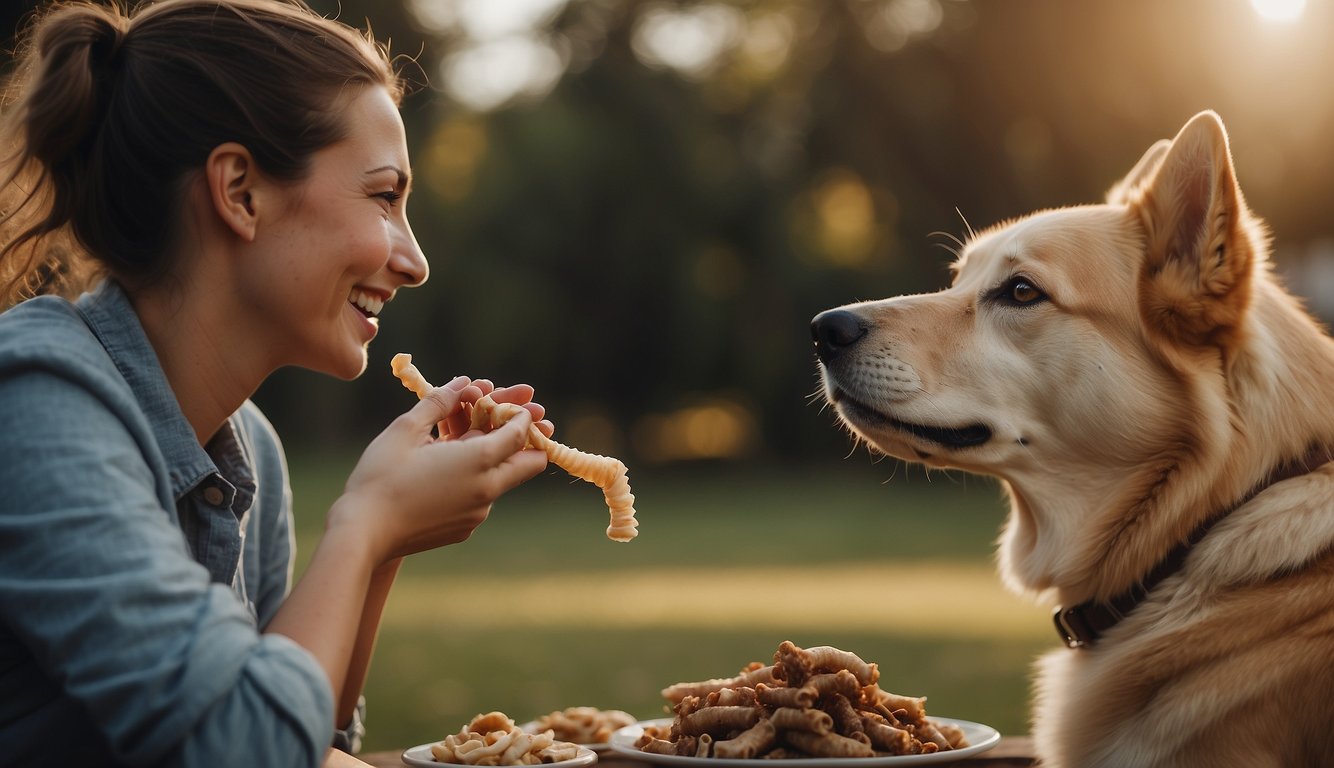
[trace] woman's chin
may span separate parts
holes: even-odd
[[[366,346],[362,346],[359,351],[360,353],[352,359],[345,361],[345,364],[340,367],[338,371],[332,374],[336,377],[343,380],[350,381],[359,378],[366,370],[368,366],[368,351]]]
[[[368,366],[368,354],[367,345],[362,345],[353,349],[340,349],[337,354],[327,356],[302,367],[335,378],[346,381],[351,381],[360,377],[366,370]]]

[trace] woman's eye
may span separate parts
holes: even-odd
[[[393,190],[388,191],[377,194],[376,197],[385,200],[391,207],[397,204],[397,203],[402,197],[401,193]]]

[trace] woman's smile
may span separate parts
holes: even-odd
[[[359,330],[362,344],[373,340],[378,333],[379,313],[387,302],[387,300],[361,289],[354,288],[351,293],[346,306],[348,311],[354,315],[354,321]]]

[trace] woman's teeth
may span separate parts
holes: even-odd
[[[385,303],[383,299],[379,298],[360,290],[352,290],[349,301],[369,317],[378,317]]]

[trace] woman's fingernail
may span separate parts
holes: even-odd
[[[452,389],[458,390],[464,388],[469,382],[469,378],[466,376],[457,376],[449,382],[446,386]]]

